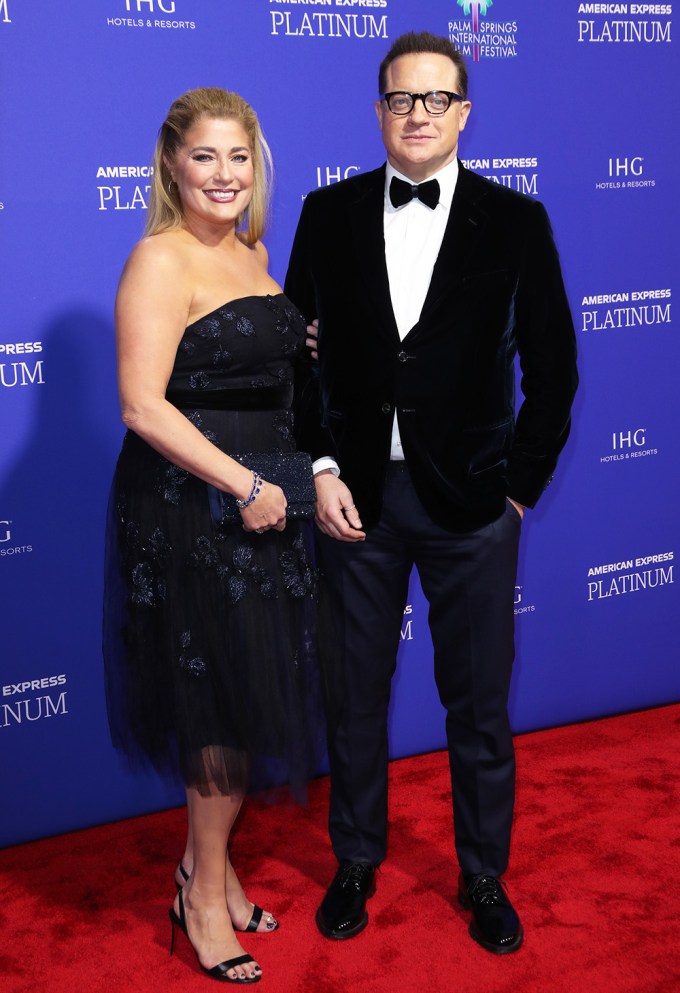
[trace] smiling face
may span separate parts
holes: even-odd
[[[417,184],[426,180],[456,158],[459,133],[464,129],[471,106],[469,101],[453,101],[446,113],[440,116],[432,116],[427,113],[421,100],[415,101],[412,111],[406,116],[396,116],[389,110],[385,100],[376,101],[376,110],[388,159],[394,168]],[[385,92],[403,91],[411,93],[427,93],[434,90],[442,90],[459,93],[458,69],[448,57],[433,53],[414,53],[397,57],[387,68],[385,80]]]
[[[166,164],[173,181],[177,184],[177,190],[186,224],[191,228],[197,224],[213,226],[236,225],[249,204],[253,195],[254,172],[250,143],[246,132],[238,122],[230,119],[201,118],[186,132],[184,145],[180,147],[172,160],[167,160]]]

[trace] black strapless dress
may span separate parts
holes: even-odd
[[[289,522],[282,533],[272,530],[261,535],[246,533],[239,524],[216,525],[211,518],[206,483],[171,463],[129,430],[116,467],[108,515],[104,620],[104,650],[108,712],[113,744],[133,761],[145,760],[162,773],[177,772],[186,784],[204,792],[213,781],[224,794],[286,782],[298,786],[314,772],[323,749],[322,680],[317,644],[319,596],[312,546],[312,522]],[[166,395],[204,435],[225,453],[293,450],[292,384],[294,360],[304,347],[305,323],[283,294],[237,298],[188,326],[179,345]]]

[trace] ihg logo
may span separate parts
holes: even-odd
[[[145,0],[125,0],[125,7],[128,12],[147,13],[152,13],[156,10],[167,14],[174,13],[176,8],[174,0]]]

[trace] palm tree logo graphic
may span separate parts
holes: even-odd
[[[476,35],[479,31],[479,16],[486,16],[488,8],[493,5],[493,0],[457,0],[458,5],[462,7],[464,15],[472,17],[472,32]],[[480,58],[479,44],[476,41],[473,45],[473,62],[479,62]]]

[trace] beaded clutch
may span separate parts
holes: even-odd
[[[232,458],[262,477],[265,482],[269,482],[281,487],[287,500],[286,517],[290,519],[308,519],[314,517],[316,496],[311,457],[307,452],[292,451],[294,452],[265,452],[238,454],[229,453]],[[211,514],[216,523],[241,523],[241,516],[234,496],[208,484],[208,496]]]

